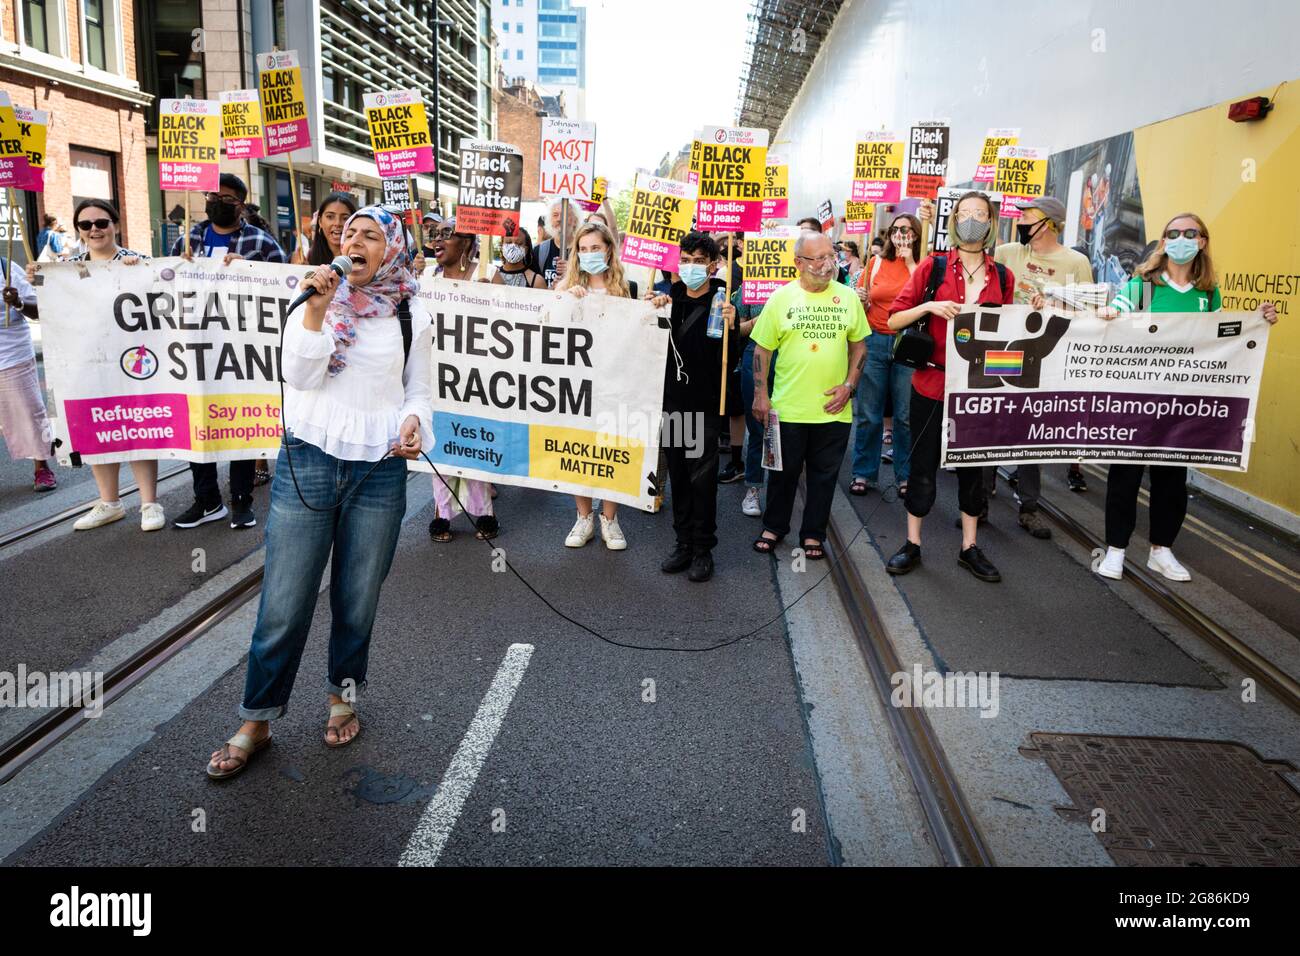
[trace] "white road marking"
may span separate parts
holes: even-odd
[[[435,866],[444,849],[497,735],[534,651],[533,644],[512,644],[465,735],[451,761],[437,790],[424,812],[399,860],[399,866]]]

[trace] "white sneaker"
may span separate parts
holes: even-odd
[[[627,549],[627,541],[619,525],[617,516],[608,520],[602,513],[601,518],[601,535],[608,550],[619,551]]]
[[[125,510],[120,501],[111,503],[100,500],[91,511],[76,521],[74,525],[74,530],[89,530],[121,520],[125,515]]]
[[[141,531],[150,532],[160,530],[165,527],[165,519],[164,510],[160,503],[144,503],[141,508]]]
[[[1169,548],[1153,546],[1147,563],[1148,568],[1157,572],[1167,579],[1182,582],[1190,581],[1191,575],[1187,570],[1174,556]]]
[[[566,547],[575,548],[582,547],[594,537],[594,514],[590,513],[584,516],[579,515],[575,524],[569,533],[565,541]]]
[[[754,517],[761,516],[762,512],[762,508],[759,499],[758,488],[754,486],[747,489],[742,504],[742,513],[748,516]]]
[[[1103,577],[1116,580],[1122,580],[1125,555],[1125,549],[1108,547],[1106,554],[1096,568],[1096,573]]]

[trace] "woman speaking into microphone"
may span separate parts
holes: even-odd
[[[402,223],[382,207],[368,206],[351,215],[344,226],[341,249],[352,268],[344,279],[332,268],[318,268],[303,281],[303,290],[316,290],[301,311],[288,316],[282,349],[284,435],[273,479],[262,592],[248,660],[239,731],[210,758],[206,773],[215,780],[234,776],[272,739],[268,721],[284,716],[314,611],[324,568],[333,551],[330,588],[331,622],[326,689],[329,715],[323,739],[328,747],[342,747],[357,738],[361,728],[352,704],[365,681],[370,640],[381,586],[390,568],[406,506],[406,464],[429,444],[431,335],[429,316],[414,298],[417,289]],[[406,301],[411,314],[409,356],[398,313]]]

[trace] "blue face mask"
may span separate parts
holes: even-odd
[[[1199,245],[1198,240],[1180,236],[1174,239],[1165,241],[1164,249],[1169,258],[1177,264],[1185,264],[1192,261],[1199,252]]]
[[[606,260],[606,254],[602,252],[579,252],[579,258],[582,271],[592,275],[602,273],[608,268],[608,264]]]
[[[683,282],[692,290],[697,289],[708,280],[708,268],[705,264],[691,263],[680,263],[678,273]]]

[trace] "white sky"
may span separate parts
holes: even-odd
[[[666,151],[676,153],[702,125],[734,125],[751,0],[587,0],[586,118],[597,123],[596,174],[609,178],[611,194],[630,184],[637,168],[655,169]]]

